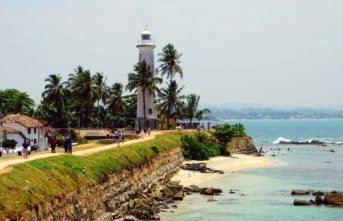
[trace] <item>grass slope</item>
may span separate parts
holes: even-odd
[[[15,219],[19,213],[43,202],[49,201],[57,197],[61,197],[65,194],[77,190],[90,184],[103,181],[107,175],[125,168],[144,163],[146,159],[151,157],[158,151],[163,151],[168,150],[180,145],[180,136],[176,133],[158,135],[155,139],[109,150],[85,157],[77,156],[63,155],[36,160],[29,162],[15,165],[13,169],[8,173],[0,175],[0,221],[6,217]]]

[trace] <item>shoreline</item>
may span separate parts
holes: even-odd
[[[192,160],[188,161],[184,161],[184,163],[206,163],[207,167],[218,170],[222,170],[226,174],[208,173],[202,173],[195,171],[190,171],[181,169],[172,177],[171,181],[176,181],[180,182],[180,185],[187,186],[194,185],[207,186],[207,183],[215,179],[219,179],[225,175],[234,173],[245,169],[265,167],[271,166],[276,163],[270,159],[266,157],[259,157],[241,154],[233,154],[233,157],[225,157],[221,156],[212,158],[210,160],[202,161],[196,161]]]

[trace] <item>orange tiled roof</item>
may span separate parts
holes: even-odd
[[[0,127],[0,132],[4,132],[5,131],[8,133],[21,133],[21,132],[15,129],[7,127],[1,126]]]
[[[39,125],[41,127],[44,125],[39,121],[31,117],[25,115],[19,114],[11,114],[13,115],[8,115],[1,119],[0,122],[16,122],[23,125],[24,126],[28,128],[38,127],[37,126]]]

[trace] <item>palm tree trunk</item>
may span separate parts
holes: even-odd
[[[170,127],[170,117],[168,113],[167,118],[167,128],[169,131]]]
[[[165,117],[165,115],[163,115],[162,123],[161,126],[161,130],[163,130],[164,123]]]

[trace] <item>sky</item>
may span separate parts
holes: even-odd
[[[107,77],[108,85],[117,82],[127,83],[127,75],[138,60],[138,51],[136,46],[143,28],[148,25],[156,42],[155,57],[165,44],[172,43],[182,54],[182,66],[184,70],[184,79],[179,83],[185,85],[184,94],[196,93],[200,95],[202,104],[248,103],[289,106],[343,106],[342,90],[343,86],[343,1],[339,0],[168,0],[99,0],[95,1],[85,0],[31,0],[0,0],[0,89],[13,88],[28,92],[38,103],[45,84],[44,79],[50,74],[61,74],[65,80],[79,64],[93,73],[102,71]]]

